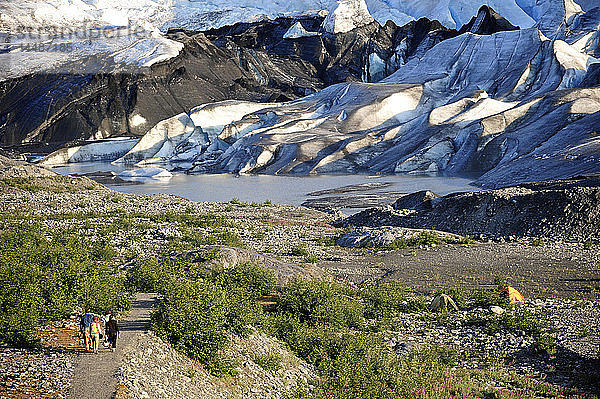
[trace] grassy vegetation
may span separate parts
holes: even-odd
[[[421,312],[429,316],[428,308],[419,303],[410,289],[398,282],[368,286],[359,289],[340,284],[320,280],[316,281],[294,281],[282,290],[278,310],[269,315],[271,332],[284,341],[301,358],[315,365],[321,378],[313,390],[299,390],[293,398],[449,398],[453,397],[482,398],[503,398],[534,397],[539,393],[551,396],[559,396],[557,388],[545,383],[528,379],[507,373],[499,366],[501,358],[487,359],[488,370],[461,370],[460,365],[468,355],[454,347],[434,344],[424,347],[408,356],[400,357],[389,350],[382,339],[386,332],[372,329],[365,319],[374,317],[380,323],[389,322],[400,312]],[[543,327],[529,318],[516,326],[519,315],[506,320],[505,328],[524,328],[532,322],[529,332],[534,332]]]
[[[1,305],[0,332],[3,342],[26,344],[33,343],[35,327],[48,320],[70,313],[75,306],[91,305],[97,311],[108,308],[125,309],[128,305],[128,291],[156,291],[162,294],[163,300],[152,316],[152,329],[161,337],[187,355],[204,363],[213,374],[220,376],[235,374],[238,361],[223,354],[230,334],[247,336],[252,326],[281,339],[301,358],[315,366],[321,378],[312,391],[298,390],[295,398],[347,398],[448,397],[454,396],[481,397],[492,394],[503,397],[551,388],[493,369],[489,371],[461,371],[460,366],[466,355],[452,347],[440,345],[427,346],[409,356],[399,357],[389,350],[382,339],[399,312],[417,312],[440,322],[435,315],[430,314],[425,299],[398,281],[355,287],[326,280],[294,280],[279,290],[276,309],[266,313],[258,302],[261,296],[272,294],[275,289],[275,278],[272,271],[256,265],[241,265],[228,269],[209,270],[204,262],[220,257],[219,252],[209,251],[199,254],[193,261],[164,258],[153,258],[143,261],[123,279],[108,264],[115,252],[105,241],[91,243],[70,232],[62,232],[51,235],[37,224],[22,220],[4,223],[1,238]],[[548,350],[552,343],[545,340],[551,330],[535,315],[516,313],[482,321],[471,319],[472,324],[485,323],[486,331],[522,331],[535,337],[537,349]],[[506,303],[492,290],[470,292],[447,290],[461,308]],[[280,354],[270,352],[253,355],[253,360],[266,370],[279,370],[282,362]],[[155,216],[153,221],[174,220],[191,228],[220,222],[203,218],[177,217],[168,214]],[[503,396],[489,381],[517,387]],[[112,222],[122,228],[135,228],[127,218],[118,217]],[[301,247],[295,251],[301,256],[306,255]]]
[[[491,359],[488,363],[490,370],[461,370],[459,366],[467,355],[451,346],[430,345],[409,356],[399,357],[388,350],[383,341],[384,330],[372,328],[367,319],[374,318],[379,322],[390,321],[400,312],[419,312],[429,314],[428,307],[409,288],[398,282],[394,282],[357,288],[325,280],[294,280],[280,290],[277,308],[268,314],[255,304],[258,298],[274,289],[273,273],[256,266],[246,265],[232,269],[200,272],[189,265],[154,262],[137,270],[138,281],[150,281],[165,297],[163,305],[153,316],[153,327],[159,334],[185,353],[204,362],[217,375],[231,374],[236,363],[222,355],[227,333],[248,334],[244,326],[252,324],[284,341],[298,356],[314,365],[321,377],[313,390],[298,390],[294,398],[400,398],[496,397],[500,398],[533,397],[538,393],[558,396],[558,390],[551,385],[510,374],[497,367],[501,359]],[[529,334],[542,333],[547,328],[534,314],[517,314],[490,321],[490,327],[511,331],[521,330]],[[267,371],[281,368],[281,359],[276,353],[253,354],[253,360]],[[466,298],[463,303],[473,303],[472,298],[487,298],[488,303],[501,303],[494,300],[495,296],[478,293],[459,293]]]
[[[85,190],[92,190],[96,188],[96,184],[88,180],[87,182],[79,179],[73,179],[69,177],[57,176],[53,177],[19,177],[0,179],[0,188],[18,189],[21,190],[36,193],[34,192],[46,191],[55,193],[74,192]]]
[[[475,318],[466,321],[468,325],[474,325],[485,326],[485,332],[491,335],[504,331],[513,332],[522,332],[534,338],[534,347],[537,351],[546,353],[550,355],[555,354],[556,344],[552,336],[554,329],[544,318],[539,315],[525,309],[520,309],[512,313],[506,313],[489,319]]]
[[[318,262],[318,257],[314,254],[308,249],[308,245],[306,243],[302,243],[295,246],[291,248],[291,254],[295,256],[303,257],[303,262],[308,263],[313,263],[313,264]]]
[[[301,256],[306,257],[310,255],[307,244],[305,243],[301,243],[301,244],[294,246],[291,250],[291,254],[295,256]]]
[[[439,292],[449,295],[452,298],[459,309],[466,309],[474,307],[481,307],[486,308],[490,306],[495,305],[503,307],[507,307],[509,304],[509,299],[506,293],[495,290],[481,290],[483,289],[467,291],[459,288],[453,288],[449,289],[444,289]],[[506,284],[504,283],[495,285],[501,286]]]
[[[474,242],[471,238],[467,236],[457,240],[455,239],[441,238],[436,232],[430,231],[422,231],[416,236],[409,238],[398,238],[384,248],[388,250],[395,250],[414,247],[426,247],[436,245],[440,245],[445,243],[465,245],[471,244]]]
[[[175,251],[191,250],[208,245],[226,245],[244,248],[245,244],[240,237],[234,230],[238,225],[226,218],[213,214],[199,214],[167,212],[156,214],[145,214],[138,212],[127,212],[123,210],[114,210],[105,213],[85,211],[81,212],[63,212],[45,215],[35,216],[29,214],[9,213],[0,213],[0,221],[11,222],[48,223],[52,221],[74,221],[92,241],[100,237],[105,238],[117,235],[126,236],[128,240],[123,240],[123,246],[142,241],[142,233],[167,224],[175,234],[166,237],[165,243],[156,251],[164,253]]]
[[[486,369],[465,370],[460,365],[472,355],[455,347],[438,344],[426,345],[407,356],[398,356],[384,343],[402,313],[419,313],[415,317],[448,326],[455,321],[449,313],[432,314],[425,298],[400,282],[394,281],[356,287],[327,280],[294,280],[276,289],[274,272],[259,265],[246,264],[226,269],[208,269],[206,263],[221,256],[216,250],[200,253],[193,261],[160,256],[139,261],[137,267],[123,277],[110,265],[116,250],[101,238],[128,232],[127,239],[140,240],[142,232],[164,225],[174,228],[178,234],[167,237],[166,251],[196,249],[208,244],[244,245],[239,236],[229,229],[236,226],[228,219],[214,215],[197,215],[191,211],[150,215],[117,211],[106,214],[78,212],[44,217],[46,221],[65,219],[77,221],[74,231],[48,231],[31,216],[0,214],[0,341],[20,345],[35,343],[34,329],[46,321],[66,315],[77,306],[91,306],[96,312],[110,308],[114,311],[127,309],[130,291],[159,292],[162,296],[161,304],[152,314],[151,327],[159,336],[183,353],[201,362],[216,376],[234,375],[239,361],[224,354],[230,335],[247,336],[256,328],[283,341],[297,356],[315,366],[320,379],[311,382],[313,389],[300,389],[292,396],[297,399],[462,398],[560,397],[564,392],[549,384],[503,371],[501,356],[485,360]],[[466,321],[488,333],[521,331],[534,339],[535,349],[550,354],[555,350],[550,327],[541,316],[524,310]],[[450,289],[445,291],[461,309],[499,305],[509,308],[507,298],[495,290],[469,291]],[[435,245],[448,242],[433,232],[424,232],[410,239],[395,241],[388,249]],[[282,356],[274,351],[251,354],[252,359],[265,370],[276,371],[282,368]],[[317,260],[305,243],[292,248],[291,253],[309,263]],[[265,295],[275,296],[278,305],[266,312],[258,302]],[[269,204],[249,204],[231,200],[231,207],[263,207]],[[328,236],[315,240],[322,245],[335,245],[336,236]],[[81,228],[97,232],[93,241],[80,232]],[[590,333],[582,329],[581,336]]]
[[[252,356],[252,360],[262,368],[269,371],[276,371],[282,368],[282,359],[280,354],[273,351],[268,351],[270,352],[254,354]]]
[[[545,240],[542,238],[538,238],[531,240],[529,243],[530,246],[539,247],[544,246],[545,244]]]

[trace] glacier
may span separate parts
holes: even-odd
[[[193,54],[207,53],[214,59],[222,56],[244,71],[240,77],[232,77],[232,86],[245,88],[288,87],[308,95],[266,96],[257,101],[252,94],[227,98],[207,84],[202,74],[191,75],[207,92],[197,104],[182,95],[188,83],[184,83],[178,96],[164,100],[172,111],[162,121],[138,106],[118,120],[141,136],[134,144],[112,155],[92,144],[50,155],[45,162],[77,162],[93,152],[116,163],[191,173],[255,173],[304,175],[322,173],[394,173],[474,176],[479,187],[497,187],[529,181],[560,178],[600,172],[597,132],[600,114],[600,9],[591,2],[566,0],[475,1],[471,0],[407,1],[383,0],[342,0],[314,2],[272,2],[267,11],[259,1],[231,1],[225,10],[217,11],[218,2],[155,2],[156,12],[146,18],[148,37],[138,38],[110,55],[117,63],[169,71],[168,79],[178,81],[190,65],[181,60]],[[339,62],[344,54],[360,54],[360,60]],[[186,29],[217,28],[192,36]],[[288,19],[271,22],[254,22],[283,15]],[[112,134],[100,127],[97,134],[102,138]],[[250,22],[222,27],[232,20]],[[324,86],[311,80],[318,76]],[[362,43],[359,52],[352,43]],[[340,53],[331,52],[334,44]],[[134,95],[143,98],[144,90]]]
[[[121,138],[107,139],[98,140],[85,144],[70,147],[62,148],[42,158],[38,163],[43,166],[51,166],[62,165],[70,163],[82,163],[91,162],[112,161],[126,154],[137,144],[138,140],[126,137]]]
[[[284,15],[297,15],[324,11],[331,12],[338,7],[337,0],[298,0],[293,2],[280,0],[265,2],[260,0],[133,0],[125,3],[115,0],[24,0],[17,2],[2,0],[1,26],[8,28],[31,27],[36,29],[52,27],[77,27],[124,26],[132,22],[151,31],[158,29],[165,32],[170,28],[183,28],[193,30],[204,30],[242,22],[251,22],[263,18],[274,18]],[[513,24],[525,29],[542,22],[542,29],[556,29],[556,20],[566,21],[583,11],[581,4],[588,10],[593,7],[594,1],[587,0],[366,0],[366,6],[370,14],[383,25],[389,20],[401,25],[422,18],[438,21],[446,27],[458,29],[476,15],[482,5],[490,6]]]
[[[445,27],[458,30],[478,14],[478,10],[484,5],[492,8],[512,24],[521,28],[537,27],[546,36],[552,39],[582,39],[581,35],[572,35],[582,22],[579,17],[584,14],[583,8],[574,0],[341,0],[298,0],[293,2],[277,0],[267,2],[256,0],[201,1],[191,0],[133,0],[126,3],[116,0],[23,0],[18,2],[2,0],[0,4],[0,38],[4,44],[0,53],[0,81],[36,72],[65,70],[76,60],[82,60],[90,56],[100,56],[104,61],[93,67],[105,69],[108,62],[113,68],[125,65],[147,67],[177,56],[182,49],[181,44],[164,36],[169,29],[207,30],[237,23],[288,16],[327,14],[323,27],[324,31],[336,33],[348,31],[376,20],[383,26],[389,20],[401,26],[421,18],[438,21]],[[40,51],[28,49],[24,52],[22,45],[33,41],[38,46],[50,46],[54,49],[67,48],[70,51]],[[590,2],[584,1],[586,9],[591,7]]]
[[[248,103],[236,104],[241,112],[231,112],[232,102],[210,103],[212,118],[193,118],[194,112],[176,117],[186,119],[175,134],[194,138],[174,145],[165,135],[156,136],[153,129],[139,141],[146,148],[159,149],[160,161],[168,169],[184,170],[190,173],[218,172],[286,174],[341,173],[442,173],[450,175],[480,174],[477,184],[493,187],[530,179],[541,180],[550,177],[569,177],[583,172],[592,173],[600,170],[596,148],[600,142],[593,137],[600,113],[600,87],[582,87],[591,68],[599,63],[597,59],[577,51],[564,41],[547,39],[536,27],[484,36],[469,33],[441,42],[419,58],[409,61],[380,83],[346,83],[334,85],[301,99],[281,104],[255,104],[256,110]],[[123,157],[137,161],[135,149]],[[152,162],[158,158],[155,154],[148,157]]]

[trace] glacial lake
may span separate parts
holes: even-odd
[[[369,206],[368,202],[376,198],[384,197],[381,201],[390,203],[394,200],[384,198],[398,198],[397,193],[409,193],[421,190],[430,190],[440,195],[462,191],[472,191],[477,189],[470,185],[471,179],[451,177],[392,175],[379,176],[355,175],[282,176],[264,175],[250,175],[238,176],[230,174],[213,174],[191,175],[174,173],[171,179],[143,179],[136,184],[106,184],[112,189],[123,193],[144,194],[166,193],[180,196],[196,201],[225,202],[235,198],[247,202],[263,202],[267,200],[280,204],[289,204],[298,206],[309,199],[336,198],[342,201],[346,198],[360,197],[359,203],[349,207],[343,206],[342,209],[354,208],[354,212]],[[59,166],[52,169],[61,175],[73,174],[86,174],[96,172],[121,172],[125,168],[107,163],[87,163]],[[364,205],[360,204],[364,196]]]

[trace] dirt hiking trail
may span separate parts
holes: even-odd
[[[108,399],[113,397],[118,382],[116,374],[120,365],[124,348],[134,344],[142,333],[148,330],[152,306],[156,303],[156,294],[139,293],[133,302],[131,311],[127,318],[119,321],[120,338],[117,342],[117,349],[113,352],[101,345],[98,354],[88,353],[83,353],[78,356],[76,363],[72,387],[67,397],[74,399]]]

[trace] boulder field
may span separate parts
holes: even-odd
[[[429,192],[419,192],[401,197],[391,206],[383,208],[371,208],[350,217],[338,221],[337,225],[347,225],[373,227],[392,226],[411,228],[430,228],[462,235],[483,236],[490,238],[546,238],[556,240],[583,242],[600,238],[600,177],[588,177],[564,180],[530,183],[494,190],[451,194],[441,197]]]

